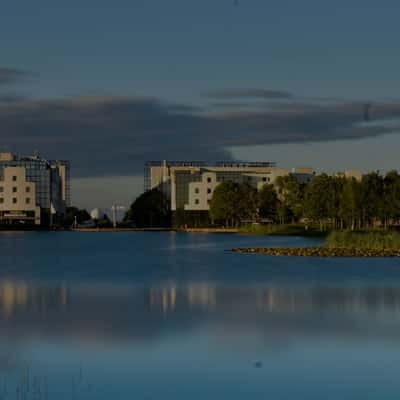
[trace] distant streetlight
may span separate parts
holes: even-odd
[[[112,213],[113,225],[114,230],[117,226],[117,220],[116,215],[117,211],[125,211],[126,209],[126,207],[124,206],[118,205],[114,203],[111,208]]]

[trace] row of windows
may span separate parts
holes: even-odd
[[[196,205],[200,204],[200,200],[199,199],[195,199],[195,203]],[[208,199],[207,202],[207,204],[210,204],[210,199]]]
[[[26,188],[25,186],[25,191],[26,193],[30,193],[30,189],[31,189],[28,185]],[[13,193],[17,193],[18,189],[17,187],[13,187],[12,190]],[[4,187],[0,186],[0,193],[3,193],[4,191]]]
[[[195,194],[199,194],[200,193],[200,189],[199,188],[195,188]],[[210,188],[208,188],[207,191],[208,194],[211,194],[212,193],[212,189]]]
[[[31,204],[31,198],[25,198],[25,204]],[[13,204],[17,204],[18,200],[17,198],[12,198],[12,202]],[[0,204],[3,204],[4,202],[4,198],[1,198],[0,196]]]

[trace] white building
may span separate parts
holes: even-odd
[[[65,161],[48,161],[37,156],[25,157],[19,157],[11,153],[0,153],[0,224],[14,224],[49,225],[53,222],[60,222],[64,217],[66,208],[69,204],[69,163]]]
[[[342,172],[336,172],[334,175],[334,176],[349,179],[355,178],[354,179],[360,182],[362,180],[362,176],[363,176],[362,172],[358,170],[346,170]]]
[[[240,183],[247,183],[260,190],[265,184],[274,184],[277,177],[292,175],[302,182],[309,182],[314,176],[314,171],[310,168],[301,168],[290,171],[285,169],[276,167],[275,163],[267,162],[244,163],[226,162],[221,162],[214,164],[208,164],[201,162],[173,162],[163,161],[146,163],[145,176],[145,190],[157,188],[163,192],[170,201],[171,212],[182,210],[189,212],[208,212],[211,198],[215,189],[221,182],[229,180]]]

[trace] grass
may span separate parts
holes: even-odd
[[[361,231],[357,232],[349,231],[332,231],[327,238],[326,245],[329,248],[365,249],[379,249],[400,250],[400,233],[395,231],[385,230],[376,230],[372,231]]]
[[[266,225],[260,224],[252,224],[240,227],[240,232],[242,233],[258,235],[270,235],[293,236],[300,236],[325,237],[327,234],[327,232],[320,232],[317,228],[311,227],[306,228],[304,224],[292,224],[284,225],[270,224]]]

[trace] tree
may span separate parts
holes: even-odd
[[[335,186],[331,177],[325,174],[323,174],[314,178],[312,182],[307,187],[305,193],[304,203],[305,215],[314,220],[319,222],[321,231],[325,228],[328,220],[336,215],[337,193],[335,193]]]
[[[137,227],[141,228],[164,227],[169,227],[171,223],[169,204],[168,200],[158,189],[152,189],[142,194],[133,202],[125,216],[124,221],[134,221]]]
[[[400,175],[395,171],[389,171],[386,175],[383,181],[384,189],[384,212],[385,216],[384,223],[386,227],[390,223],[398,222],[400,218]]]
[[[305,184],[301,184],[297,179],[292,176],[281,176],[276,179],[275,184],[278,193],[278,197],[280,201],[278,204],[278,214],[279,214],[281,223],[284,223],[291,219],[293,223],[294,222],[300,219],[303,215],[304,196]]]
[[[260,192],[258,194],[258,199],[259,217],[270,219],[275,222],[278,218],[278,208],[279,202],[277,194],[275,189],[273,185],[267,184],[269,185],[264,185]]]
[[[382,176],[377,172],[373,172],[363,176],[361,183],[361,208],[362,212],[361,217],[363,226],[369,227],[370,226],[375,226],[378,219],[383,220],[385,216],[384,211],[384,182]]]
[[[349,228],[353,231],[357,225],[357,221],[360,221],[361,215],[360,211],[361,209],[360,195],[361,185],[356,179],[352,178],[350,179],[345,179],[345,180],[342,186],[341,192],[339,195],[339,204],[338,215],[341,221],[340,228]],[[360,222],[358,225],[360,226]]]
[[[75,221],[79,224],[80,224],[91,219],[90,215],[87,211],[86,209],[79,209],[76,207],[68,207],[66,211],[65,224],[65,226],[69,226],[68,227],[72,226],[75,222]]]
[[[242,219],[254,219],[257,213],[257,190],[247,184],[241,184],[231,181],[224,181],[215,188],[210,204],[210,216],[213,221],[223,221],[226,226],[238,226]]]

